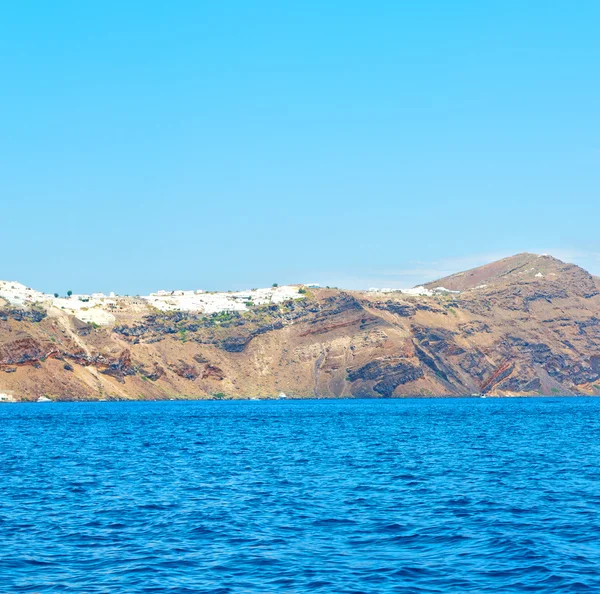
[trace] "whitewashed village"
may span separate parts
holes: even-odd
[[[11,305],[18,307],[37,305],[47,308],[55,308],[74,316],[82,322],[104,326],[110,326],[116,322],[114,312],[122,308],[142,312],[150,307],[162,311],[191,311],[204,313],[208,315],[226,312],[239,312],[248,311],[251,307],[283,303],[291,300],[304,299],[307,290],[320,288],[320,284],[312,283],[297,285],[276,286],[233,292],[209,292],[202,290],[160,290],[145,296],[128,297],[116,295],[113,291],[108,295],[102,293],[82,294],[71,294],[64,296],[40,292],[15,281],[0,281],[0,297]],[[368,289],[367,293],[390,293],[395,292],[417,297],[431,296],[437,293],[459,293],[439,287],[432,290],[421,286],[407,289],[375,288]]]

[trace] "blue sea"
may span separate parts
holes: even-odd
[[[600,400],[588,398],[489,399],[322,400],[318,401],[119,402],[0,405],[0,592],[161,593],[216,593],[321,592],[333,593],[600,592]]]

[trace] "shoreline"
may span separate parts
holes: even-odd
[[[598,395],[580,394],[572,395],[554,394],[546,395],[484,395],[480,396],[472,395],[441,396],[423,395],[408,396],[392,398],[344,397],[335,398],[329,397],[300,398],[288,397],[284,399],[274,397],[254,398],[182,398],[160,399],[95,399],[77,400],[51,399],[43,401],[29,400],[1,401],[0,405],[23,404],[73,404],[96,403],[149,403],[186,402],[190,403],[201,402],[284,402],[290,401],[297,402],[305,402],[326,401],[330,402],[341,401],[371,401],[381,402],[415,400],[477,400],[481,399],[502,400],[529,399],[528,400],[551,398],[579,399],[584,398],[591,399],[598,398]]]

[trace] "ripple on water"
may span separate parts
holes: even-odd
[[[8,592],[139,592],[206,593],[321,592],[343,593],[430,592],[600,592],[600,465],[600,400],[554,398],[529,400],[431,400],[138,403],[19,405],[0,407],[0,590]]]

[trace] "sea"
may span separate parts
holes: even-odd
[[[0,405],[0,593],[218,593],[321,592],[325,593],[600,592],[600,398],[558,398],[337,400],[40,403]]]

